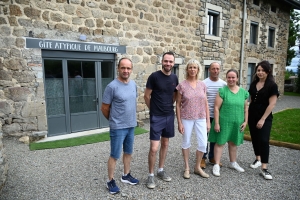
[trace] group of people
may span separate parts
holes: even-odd
[[[237,163],[237,146],[243,143],[244,129],[249,125],[255,157],[255,161],[250,164],[251,168],[261,167],[261,173],[265,179],[273,179],[267,168],[269,157],[269,141],[272,122],[272,112],[279,94],[278,89],[271,72],[271,66],[268,61],[263,61],[257,64],[253,81],[248,92],[238,85],[239,73],[234,69],[228,70],[226,74],[227,83],[219,78],[221,67],[219,63],[213,62],[209,67],[209,77],[202,81],[198,80],[201,73],[201,65],[197,60],[191,59],[187,64],[185,71],[185,80],[179,83],[176,75],[171,72],[175,62],[175,55],[171,52],[165,52],[162,58],[162,69],[151,74],[147,81],[144,96],[145,103],[150,111],[150,147],[148,157],[149,173],[146,186],[151,189],[155,188],[156,184],[154,179],[156,156],[159,150],[159,162],[156,177],[168,182],[172,180],[164,168],[169,143],[169,139],[175,136],[174,123],[175,115],[173,106],[176,101],[176,114],[178,125],[178,130],[182,135],[182,151],[184,163],[183,178],[190,179],[189,150],[191,146],[191,138],[193,130],[196,134],[197,141],[196,158],[193,172],[204,178],[210,177],[205,171],[207,155],[209,161],[213,166],[212,174],[220,177],[221,157],[224,145],[228,143],[230,163],[229,167],[240,172],[246,171]],[[114,175],[116,163],[120,156],[123,147],[123,157],[124,171],[120,181],[133,185],[138,184],[139,180],[130,175],[130,164],[134,140],[134,128],[137,124],[136,117],[136,109],[137,87],[134,81],[129,79],[133,69],[132,61],[127,58],[121,58],[118,64],[118,77],[109,84],[104,91],[101,109],[104,116],[109,120],[111,152],[108,162],[108,175],[107,188],[112,195],[121,191],[115,182]],[[208,152],[208,140],[211,144]],[[250,96],[250,105],[248,109],[249,94]]]

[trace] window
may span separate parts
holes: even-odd
[[[204,79],[208,78],[209,76],[209,70],[208,70],[210,66],[211,65],[205,65],[204,74]]]
[[[271,73],[274,77],[275,75],[275,74],[273,70],[274,68],[273,69],[273,64],[270,64],[271,68]]]
[[[179,64],[174,64],[173,68],[172,69],[172,73],[176,74],[178,78],[179,72]]]
[[[250,87],[250,85],[253,79],[255,67],[256,64],[254,63],[248,63],[247,78],[247,91]]]
[[[277,13],[276,12],[276,6],[271,6],[271,12]]]
[[[214,11],[210,10],[208,10],[208,19],[207,17],[208,21],[207,23],[208,25],[207,34],[214,35],[214,36],[218,36],[218,30],[217,32],[218,27],[218,24],[219,12]]]
[[[250,29],[250,43],[253,44],[257,44],[258,27],[258,23],[256,22],[251,22]]]
[[[275,32],[275,28],[271,27],[269,27],[268,34],[268,47],[274,47]]]
[[[260,1],[258,0],[253,0],[253,4],[259,6]]]

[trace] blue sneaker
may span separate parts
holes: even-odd
[[[114,179],[113,179],[109,182],[107,182],[106,186],[110,193],[111,194],[115,194],[120,192],[120,190],[118,186],[116,184]]]
[[[132,185],[135,185],[139,183],[139,180],[131,176],[129,172],[126,176],[122,176],[121,179],[122,182],[124,183],[128,183]]]

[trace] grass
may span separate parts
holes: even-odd
[[[300,93],[290,92],[284,92],[284,95],[291,96],[300,96]]]
[[[54,141],[45,142],[37,143],[30,143],[29,147],[31,151],[32,150],[52,149],[58,148],[62,148],[76,146],[88,144],[96,143],[110,140],[109,132],[105,132],[105,133],[89,135],[90,136],[85,136],[67,139]],[[150,132],[146,130],[139,127],[136,127],[134,133],[135,135],[139,135],[147,132]]]
[[[270,139],[273,140],[284,142],[292,143],[296,144],[300,144],[300,125],[299,121],[300,117],[300,109],[289,109],[273,114],[273,120]],[[249,129],[247,125],[247,129],[246,127],[245,132],[246,135],[250,135]]]

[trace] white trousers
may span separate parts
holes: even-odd
[[[190,148],[191,144],[191,138],[193,130],[193,128],[196,134],[198,146],[197,145],[197,150],[201,152],[206,153],[207,141],[207,128],[206,119],[200,119],[192,120],[182,119],[182,123],[184,127],[184,132],[182,135],[183,140],[182,141],[182,147],[183,149],[187,149]]]

